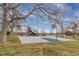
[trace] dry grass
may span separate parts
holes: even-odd
[[[10,43],[11,44],[1,45],[0,46],[0,55],[4,55],[15,56],[47,56],[45,55],[50,56],[65,56],[63,55],[68,56],[72,56],[79,55],[79,39],[77,36],[76,38],[77,40],[76,41],[62,42],[58,42],[46,43],[42,43],[28,44],[20,44],[19,40],[18,40],[17,36],[8,36],[8,40]]]

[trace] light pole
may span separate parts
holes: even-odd
[[[56,29],[56,42],[57,40],[57,28],[56,24],[53,24],[53,29]]]

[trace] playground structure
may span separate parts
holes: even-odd
[[[28,27],[28,29],[29,35],[36,36],[37,36],[37,33],[36,33],[31,30],[32,29]]]
[[[20,36],[24,35],[31,36],[29,35],[33,36],[37,36],[37,34],[36,30],[30,27],[30,26],[23,25],[19,25],[15,27],[14,27],[13,31],[13,35],[22,35]],[[10,35],[11,31],[9,30],[7,33],[7,35]],[[23,29],[22,31],[22,27],[26,27]]]

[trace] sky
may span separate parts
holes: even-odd
[[[63,10],[67,10],[66,16],[63,20],[65,21],[63,21],[64,23],[64,27],[68,25],[69,21],[73,20],[70,18],[77,16],[79,16],[79,4],[75,3],[56,3],[58,4],[54,3],[49,3],[51,4],[44,4],[47,6],[51,8],[59,8]],[[45,18],[45,21],[40,23],[41,22],[37,22],[36,19],[37,18],[33,15],[29,16],[26,20],[27,20],[25,23],[26,24],[28,24],[31,28],[38,29],[42,29],[49,30],[51,26],[50,27],[50,23],[47,19],[47,17],[43,17]],[[28,14],[28,12],[32,10],[34,6],[32,5],[34,4],[29,3],[27,4],[26,2],[25,4],[21,4],[18,8],[19,8],[21,12],[23,12],[24,15]],[[54,32],[57,30],[55,29],[51,30]],[[59,30],[59,29],[58,28],[58,30]],[[24,23],[23,23],[23,24],[24,24]]]

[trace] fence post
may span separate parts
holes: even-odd
[[[40,55],[43,56],[44,56],[44,54],[43,47],[40,47]]]

